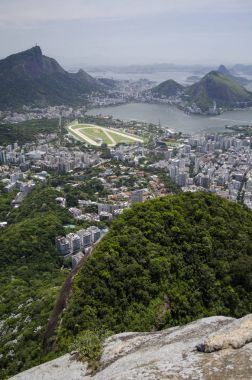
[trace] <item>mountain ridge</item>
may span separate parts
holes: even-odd
[[[86,95],[94,91],[106,91],[106,86],[81,69],[76,73],[70,73],[64,70],[56,60],[43,55],[40,47],[36,46],[25,51],[11,55],[0,61],[0,79],[1,83],[0,102],[0,108],[4,109],[14,107],[19,107],[23,105],[34,105],[39,106],[69,104],[83,104]]]
[[[247,90],[243,87],[235,80],[223,74],[218,71],[212,71],[207,74],[198,82],[194,84],[187,88],[185,92],[190,98],[190,103],[194,103],[198,106],[204,111],[207,111],[212,105],[215,101],[218,107],[233,107],[241,105],[252,102],[252,93]]]
[[[22,52],[13,54],[0,61],[0,72],[7,72],[11,69],[15,69],[15,74],[20,75],[29,75],[34,79],[44,74],[48,75],[57,72],[64,73],[65,71],[57,62],[55,59],[43,56],[41,48],[38,45],[32,48]]]
[[[243,78],[235,77],[227,70],[225,66],[221,65],[218,70],[211,71],[198,81],[190,86],[184,87],[175,81],[173,80],[169,80],[162,82],[157,86],[151,89],[151,93],[155,96],[160,97],[167,97],[167,98],[178,95],[180,96],[183,103],[183,108],[187,110],[187,107],[196,106],[200,109],[202,113],[207,113],[215,103],[218,108],[227,107],[225,108],[244,107],[252,105],[252,93],[245,88],[240,83],[240,79],[245,79]]]

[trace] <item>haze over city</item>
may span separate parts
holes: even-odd
[[[252,59],[252,54],[247,42],[252,40],[252,0],[242,0],[238,2],[234,0],[180,0],[176,2],[164,0],[126,0],[122,1],[110,0],[101,1],[95,0],[74,0],[70,2],[65,0],[44,1],[30,0],[1,0],[0,7],[0,32],[1,58],[18,51],[24,50],[36,44],[40,45],[46,55],[55,57],[64,65],[104,65],[147,64],[163,62],[182,64],[200,63],[205,64],[217,64],[250,63]]]

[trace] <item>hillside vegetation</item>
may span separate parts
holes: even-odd
[[[159,96],[164,96],[169,97],[178,95],[184,88],[182,85],[175,81],[171,79],[161,83],[157,86],[152,89],[152,92],[155,96],[155,94]]]
[[[217,71],[212,71],[207,74],[199,81],[187,87],[184,87],[173,80],[168,80],[151,89],[153,96],[160,97],[169,97],[178,95],[182,98],[186,105],[196,104],[203,112],[207,112],[214,102],[216,103],[217,107],[231,108],[238,107],[244,107],[252,105],[252,93],[241,85],[247,84],[247,80],[244,78],[233,76],[222,64]]]
[[[65,210],[56,204],[55,198],[62,193],[48,187],[39,186],[25,199],[19,209],[15,210],[9,206],[14,194],[1,194],[0,210],[1,220],[7,220],[9,224],[7,228],[0,229],[0,346],[0,379],[4,379],[11,375],[35,365],[46,359],[43,344],[44,332],[51,312],[60,289],[68,273],[67,269],[63,265],[63,260],[57,255],[54,240],[56,235],[64,233],[63,224],[72,221]]]
[[[207,193],[185,193],[177,195],[164,197],[136,205],[131,209],[126,211],[114,222],[110,231],[96,249],[76,278],[74,286],[73,296],[64,314],[61,326],[58,332],[58,349],[67,349],[74,336],[86,330],[110,330],[116,333],[124,331],[151,331],[188,322],[198,318],[213,315],[227,315],[239,317],[252,311],[252,212],[241,205],[236,204]]]
[[[17,142],[20,144],[24,144],[36,140],[39,134],[52,133],[57,133],[59,128],[58,125],[58,120],[54,119],[43,119],[41,120],[34,120],[26,121],[21,123],[13,124],[0,124],[0,139],[1,145],[5,144],[9,144]]]
[[[189,97],[190,103],[196,103],[203,111],[207,111],[209,107],[213,106],[213,101],[215,101],[219,107],[222,106],[232,107],[236,106],[241,102],[252,102],[252,93],[248,91],[243,87],[235,80],[217,71],[213,71],[209,73],[198,82],[189,87],[186,91],[186,93]]]

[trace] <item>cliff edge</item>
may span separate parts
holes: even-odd
[[[89,375],[87,364],[78,362],[69,354],[52,361],[36,367],[12,377],[11,380],[85,380],[89,379],[98,380],[135,380],[144,379],[157,380],[162,379],[187,380],[213,380],[247,380],[252,379],[252,313],[240,319],[219,316],[201,319],[183,326],[171,328],[157,332],[145,333],[124,333],[115,335],[107,339],[104,344],[100,371],[93,376]]]

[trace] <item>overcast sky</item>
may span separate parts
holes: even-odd
[[[10,54],[32,47],[37,43],[41,46],[44,54],[54,57],[64,64],[135,64],[168,62],[188,64],[193,63],[227,64],[236,63],[252,63],[252,0],[41,0],[0,0],[0,54],[2,58]]]

